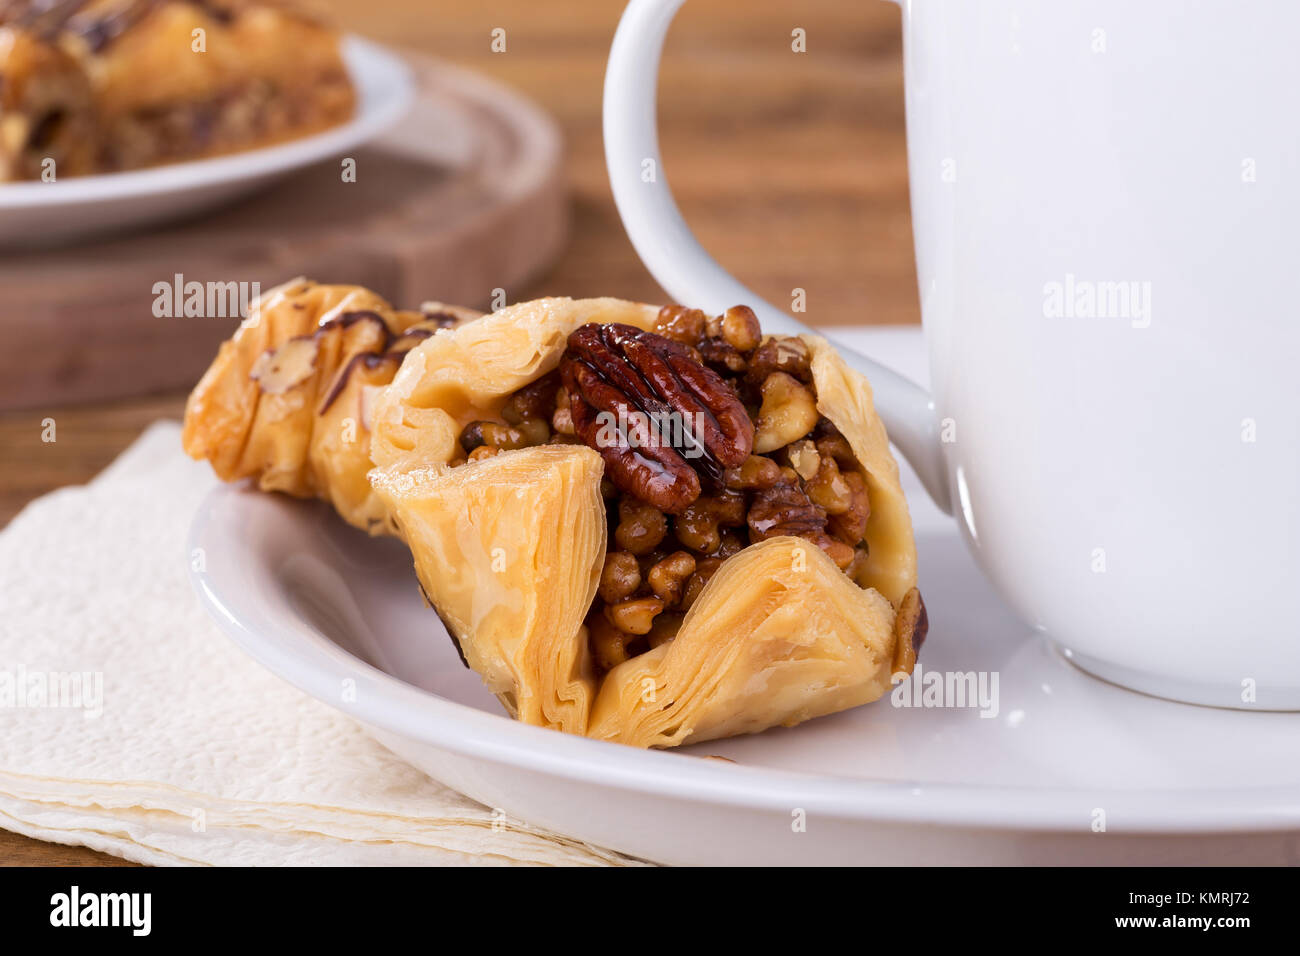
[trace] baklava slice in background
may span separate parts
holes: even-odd
[[[106,143],[103,165],[111,169],[126,169],[234,151],[300,137],[343,122],[353,114],[355,96],[341,55],[338,31],[291,6],[248,0],[211,0],[155,3],[150,0],[97,0],[69,19],[67,42],[84,61],[91,76]]]
[[[22,0],[0,6],[0,73],[5,91],[0,102],[0,128],[5,132],[0,179],[38,178],[44,158],[55,158],[60,177],[132,169],[240,151],[306,136],[344,122],[354,114],[355,94],[343,59],[339,32],[298,5],[253,0]]]
[[[44,38],[35,20],[28,25],[7,21],[0,25],[0,182],[64,175],[83,175],[95,170],[101,146],[90,82],[80,63],[57,44]]]

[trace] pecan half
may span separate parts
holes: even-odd
[[[604,457],[608,476],[618,488],[668,513],[678,513],[698,498],[704,489],[722,490],[724,469],[742,465],[753,449],[754,425],[735,391],[717,374],[697,361],[687,345],[622,324],[588,324],[572,332],[559,368],[570,399],[570,410],[576,435]]]

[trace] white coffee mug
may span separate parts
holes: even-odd
[[[908,145],[917,263],[933,395],[864,357],[844,354],[874,385],[876,404],[893,440],[941,506],[956,515],[975,557],[1011,606],[1084,669],[1121,685],[1179,701],[1251,709],[1300,710],[1300,329],[1296,295],[1300,274],[1300,56],[1300,3],[1166,0],[903,0]],[[677,300],[716,312],[741,301],[754,306],[768,331],[791,333],[807,329],[730,277],[698,244],[681,218],[662,173],[655,124],[656,72],[667,27],[684,0],[631,0],[613,42],[605,85],[604,134],[613,193],[630,237],[650,271]]]

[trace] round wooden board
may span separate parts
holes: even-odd
[[[408,57],[417,79],[417,106],[398,128],[355,153],[356,180],[343,181],[343,157],[296,172],[257,195],[194,221],[88,245],[6,254],[0,262],[0,328],[20,346],[0,352],[0,409],[97,400],[190,387],[238,321],[230,318],[156,318],[154,284],[183,276],[185,282],[258,282],[263,290],[300,274],[328,282],[364,284],[404,308],[433,300],[485,308],[498,288],[507,295],[556,259],[565,241],[568,223],[560,132],[551,119],[521,96],[495,82],[427,57]]]

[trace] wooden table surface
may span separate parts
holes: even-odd
[[[743,281],[773,303],[788,303],[794,288],[806,289],[809,321],[814,324],[907,323],[919,321],[907,190],[899,14],[892,4],[809,0],[797,5],[777,0],[690,0],[670,32],[659,91],[663,163],[684,214],[705,246]],[[380,41],[422,50],[497,77],[526,93],[557,117],[566,135],[568,173],[574,213],[572,243],[557,265],[518,297],[608,295],[661,302],[666,297],[640,263],[617,218],[605,172],[600,124],[603,74],[609,46],[623,3],[609,0],[319,0],[347,27]],[[62,485],[84,482],[111,461],[150,421],[181,414],[184,395],[164,395],[104,405],[0,413],[0,526],[29,500]],[[41,843],[0,830],[0,864],[78,865],[122,862],[82,848]],[[48,416],[57,420],[57,443],[41,442],[41,421]],[[492,30],[505,29],[506,52],[491,52]],[[792,30],[805,30],[807,52],[792,52]]]

